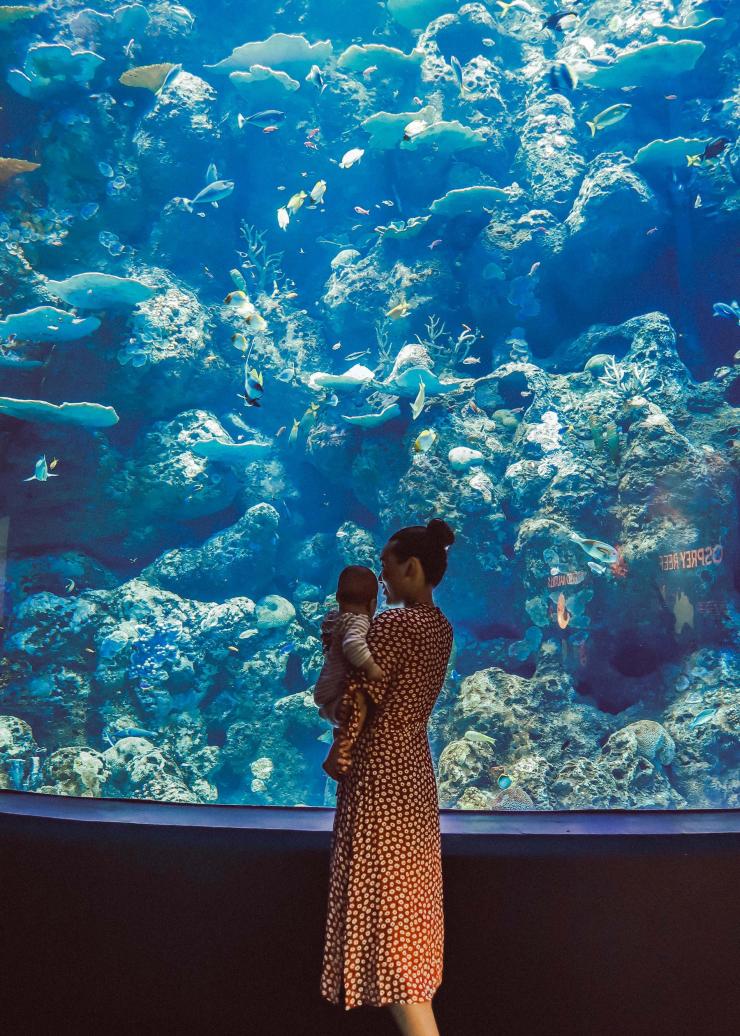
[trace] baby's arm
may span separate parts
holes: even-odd
[[[343,652],[350,664],[357,668],[361,669],[368,679],[376,681],[384,679],[385,673],[375,662],[366,642],[366,631],[359,627],[350,627],[344,635],[342,646]]]

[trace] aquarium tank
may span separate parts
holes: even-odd
[[[442,516],[457,534],[435,599],[454,627],[453,655],[428,730],[442,808],[476,811],[739,808],[740,798],[738,458],[740,454],[740,10],[731,0],[485,0],[193,0],[183,3],[57,0],[0,8],[0,789],[74,796],[267,806],[333,806],[337,787],[321,768],[332,733],[312,698],[323,658],[320,628],[346,564],[380,568],[379,551],[395,529]]]

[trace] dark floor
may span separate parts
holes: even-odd
[[[81,1032],[322,1036],[395,1033],[388,1011],[376,1008],[339,1009],[319,997],[332,810],[249,810],[136,803],[108,803],[0,793],[0,973],[2,1033],[44,1036],[76,1028]],[[735,813],[586,813],[443,816],[445,899],[445,974],[434,1001],[442,1036],[624,1036],[739,1036],[740,1020],[740,817]],[[6,811],[24,803],[59,813],[53,820]],[[132,810],[142,823],[121,822]],[[78,819],[60,819],[66,808]]]

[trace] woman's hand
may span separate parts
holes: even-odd
[[[322,763],[322,767],[329,776],[338,782],[351,765],[351,757],[349,753],[349,747],[343,737],[340,736],[335,740],[325,761]]]

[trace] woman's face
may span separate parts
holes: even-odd
[[[381,599],[387,604],[401,603],[412,597],[419,584],[424,582],[423,570],[418,559],[413,557],[404,562],[398,562],[392,550],[392,541],[388,541],[380,554],[381,566],[380,581],[381,593]]]

